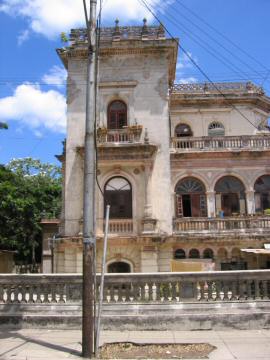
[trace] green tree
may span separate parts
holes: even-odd
[[[25,263],[40,261],[42,236],[40,221],[43,217],[50,218],[59,216],[61,203],[61,175],[60,168],[54,165],[39,162],[41,161],[30,158],[23,159],[14,159],[8,165],[0,167],[0,245],[6,247],[17,250],[17,259]]]
[[[0,129],[8,129],[8,125],[6,123],[2,122],[0,122]]]

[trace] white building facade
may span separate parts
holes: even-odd
[[[211,262],[215,269],[265,268],[270,266],[270,259],[266,256],[260,258],[240,251],[244,248],[261,248],[269,241],[270,231],[270,155],[270,138],[267,123],[270,111],[270,100],[260,88],[250,83],[194,84],[174,84],[178,45],[175,40],[166,38],[163,27],[148,26],[145,21],[143,27],[119,27],[102,29],[99,56],[98,106],[97,117],[97,143],[98,149],[97,178],[103,194],[97,188],[96,197],[97,243],[97,267],[99,272],[101,264],[105,207],[107,201],[111,206],[107,267],[108,272],[148,272],[173,271],[177,263]],[[53,258],[55,272],[82,272],[82,232],[84,140],[87,66],[87,46],[85,29],[71,30],[70,46],[57,51],[68,71],[67,102],[67,137],[63,153],[60,157],[63,169],[63,205],[59,228],[60,236],[55,242]]]

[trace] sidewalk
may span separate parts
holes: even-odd
[[[217,347],[210,355],[209,359],[214,360],[270,360],[270,330],[233,330],[231,331],[166,331],[162,332],[158,331],[127,331],[123,332],[111,331],[104,331],[101,335],[101,342],[129,341],[141,343],[209,343]],[[77,330],[44,330],[40,329],[8,330],[0,330],[0,360],[38,360],[81,359],[80,355],[81,349],[81,331]]]

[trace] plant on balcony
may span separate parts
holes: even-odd
[[[265,216],[266,215],[270,215],[270,208],[266,209],[264,211]]]

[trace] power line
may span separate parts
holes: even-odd
[[[251,66],[245,61],[244,61],[238,56],[225,46],[217,40],[206,31],[200,26],[193,21],[185,15],[182,12],[181,14],[181,18],[183,18],[190,23],[196,28],[198,29],[209,38],[219,46],[233,57],[239,61],[251,70],[258,74],[259,74],[256,69]],[[172,3],[171,8],[176,10],[177,11],[176,7],[172,6],[174,5]]]
[[[244,115],[235,105],[230,102],[226,96],[216,85],[209,77],[206,73],[194,60],[190,55],[183,47],[179,42],[170,32],[164,24],[162,24],[162,23],[154,12],[145,0],[138,0],[141,4],[145,6],[146,8],[158,22],[161,26],[163,26],[166,31],[170,36],[172,40],[176,42],[178,46],[184,53],[198,70],[199,70],[206,79],[210,82],[220,95],[222,95],[227,102],[245,119],[257,130],[259,129],[254,125],[253,121],[248,120],[250,119]]]
[[[174,0],[178,2],[178,4],[184,8],[195,17],[215,32],[229,43],[240,51],[245,55],[247,56],[256,63],[265,69],[265,70],[269,71],[266,66],[253,56],[243,49],[237,44],[229,38],[216,28],[210,24],[206,21],[200,16],[195,12],[188,7],[188,6],[183,4],[181,0]]]
[[[181,32],[182,32],[193,41],[211,55],[228,68],[237,74],[242,74],[244,79],[248,76],[245,72],[226,57],[222,54],[221,54],[212,46],[199,36],[195,34],[185,25],[181,22],[174,16],[167,12],[164,14],[162,14],[164,18],[166,18]],[[180,23],[181,27],[178,27]]]

